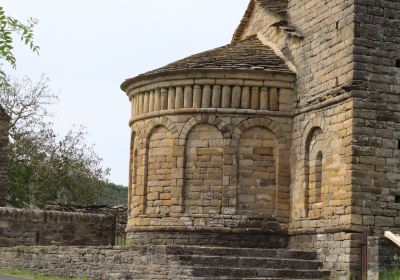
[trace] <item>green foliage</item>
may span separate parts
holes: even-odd
[[[89,279],[87,277],[77,278],[56,277],[54,276],[45,276],[35,273],[29,271],[25,271],[12,269],[0,269],[0,275],[15,276],[19,276],[23,277],[27,279],[38,280],[85,280]]]
[[[380,271],[379,278],[381,280],[399,280],[400,278],[400,268],[398,265],[397,267],[389,268],[385,268]]]
[[[128,190],[127,187],[122,186],[111,183],[105,183],[102,194],[96,199],[96,204],[99,205],[107,205],[112,206],[127,205]]]
[[[21,42],[30,48],[34,53],[39,53],[39,48],[34,42],[34,38],[33,31],[34,27],[38,24],[38,20],[33,18],[29,18],[25,24],[14,18],[6,15],[4,9],[0,5],[0,59],[10,64],[14,69],[16,66],[16,59],[13,53],[14,43],[13,36],[16,35],[20,37]],[[6,75],[3,70],[0,69],[0,84],[7,85]]]
[[[52,116],[47,110],[48,106],[58,101],[57,97],[49,93],[48,80],[43,78],[35,84],[27,78],[21,81],[8,82],[11,86],[0,88],[0,103],[11,118],[9,133],[10,137],[9,154],[9,178],[8,199],[11,204],[18,207],[37,206],[42,207],[49,203],[55,203],[85,205],[93,205],[105,187],[104,182],[109,170],[101,167],[101,158],[94,152],[93,147],[86,144],[86,132],[84,128],[72,129],[63,137],[56,135],[52,123],[45,121]]]

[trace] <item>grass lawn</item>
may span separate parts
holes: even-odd
[[[0,275],[13,276],[17,276],[23,278],[37,280],[86,280],[89,278],[71,278],[61,277],[49,276],[45,276],[35,273],[27,271],[16,270],[12,269],[0,269]]]
[[[399,280],[400,278],[400,267],[396,267],[398,268],[386,269],[381,270],[379,278],[381,280]]]

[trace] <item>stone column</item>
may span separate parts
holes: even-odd
[[[216,84],[213,88],[212,97],[212,107],[215,108],[220,108],[221,106],[221,86],[217,85]]]
[[[192,86],[185,86],[184,91],[184,107],[187,108],[192,108],[193,106],[193,90]]]
[[[175,109],[175,89],[176,88],[170,87],[168,91],[168,110]]]
[[[239,86],[234,86],[232,92],[232,98],[231,107],[234,108],[240,108],[241,98],[241,87]]]
[[[261,87],[260,100],[260,110],[268,110],[269,108],[268,88],[264,87],[262,89]]]
[[[229,86],[224,86],[222,92],[222,108],[230,108],[231,98],[231,87]]]
[[[143,111],[143,113],[147,113],[149,110],[149,92],[146,92],[144,95]]]
[[[255,110],[259,110],[260,103],[260,99],[259,88],[257,87],[252,87],[251,92],[251,109]]]
[[[246,87],[243,87],[242,92],[241,104],[241,108],[245,109],[249,109],[250,107],[250,99],[251,101],[250,94],[250,88],[248,86],[244,86]]]
[[[211,101],[212,91],[211,86],[207,85],[206,84],[203,88],[202,101],[202,108],[210,108],[211,106]]]
[[[202,90],[201,86],[197,85],[194,86],[193,101],[193,108],[201,108],[202,102]]]
[[[131,118],[133,119],[136,115],[136,96],[133,96],[131,100]]]
[[[178,109],[183,108],[184,102],[184,95],[182,87],[177,87],[176,90],[175,108]]]
[[[152,112],[154,111],[154,97],[155,93],[154,91],[150,91],[149,96],[149,110],[147,111]]]
[[[162,88],[161,91],[161,110],[167,110],[168,106],[168,97],[167,95],[168,93],[166,88]]]
[[[139,116],[141,114],[143,114],[143,107],[144,93],[140,93],[138,97],[139,97],[138,108],[138,112]]]
[[[279,96],[278,89],[276,88],[271,88],[270,93],[270,110],[274,111],[278,111],[279,109]]]
[[[154,110],[156,111],[160,111],[161,109],[161,93],[160,89],[157,89],[156,91],[155,89],[154,105]]]

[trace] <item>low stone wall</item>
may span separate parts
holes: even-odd
[[[115,218],[112,216],[62,212],[9,208],[0,208],[0,246],[33,245],[49,245],[53,244],[64,245],[110,245],[114,244],[115,234]]]
[[[324,263],[324,269],[326,269],[334,272],[335,279],[361,279],[361,240],[362,238],[361,233],[348,233],[344,232],[328,233],[317,233],[293,234],[290,236],[289,247],[290,249],[301,250],[312,250],[317,252],[319,259]]]
[[[154,231],[147,231],[143,227],[143,231],[129,232],[127,235],[127,244],[132,245],[175,245],[218,246],[238,247],[247,248],[287,248],[289,237],[286,232],[270,232],[258,230],[228,231],[224,230],[218,231],[215,229],[193,230],[181,229],[183,230],[169,229]]]
[[[56,246],[44,247],[38,247],[0,247],[0,268],[10,268],[26,270],[37,272],[46,275],[55,275],[69,277],[79,277],[86,276],[90,279],[102,280],[127,279],[191,279],[189,276],[185,278],[185,274],[189,275],[190,271],[186,272],[186,268],[179,266],[176,256],[166,254],[166,246],[136,246],[123,248],[103,247],[60,247]]]

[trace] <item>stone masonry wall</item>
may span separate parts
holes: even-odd
[[[7,171],[8,173],[7,166],[7,156],[8,134],[8,119],[9,118],[4,115],[2,115],[1,106],[0,109],[0,207],[6,206],[7,184]]]
[[[131,128],[132,132],[131,149],[130,187],[128,232],[168,230],[203,230],[222,229],[226,232],[252,229],[277,230],[276,223],[280,224],[280,230],[287,230],[289,218],[289,195],[290,191],[289,156],[291,121],[293,76],[274,73],[251,71],[215,71],[209,70],[184,73],[172,73],[139,82],[127,90],[132,106]],[[271,221],[276,225],[267,228]]]
[[[399,30],[400,22],[400,1],[360,1],[355,1],[356,22],[354,56],[354,80],[357,85],[352,92],[354,99],[354,142],[352,154],[352,160],[354,168],[353,177],[353,212],[364,227],[373,227],[376,234],[382,234],[386,229],[400,234],[400,110],[400,34]]]
[[[352,141],[353,105],[350,92],[353,76],[353,67],[354,5],[352,0],[327,1],[311,0],[304,1],[293,0],[289,1],[288,22],[303,38],[291,44],[289,55],[297,69],[297,105],[295,111],[292,152],[292,197],[291,246],[298,248],[306,248],[311,245],[317,251],[326,268],[333,270],[342,279],[350,279],[360,277],[360,245],[362,228],[359,221],[353,215],[351,177],[352,168],[351,159]],[[320,169],[318,191],[316,185],[316,169]],[[321,158],[320,166],[316,165]]]
[[[59,247],[55,246],[47,247],[0,247],[0,268],[10,268],[34,271],[46,275],[55,275],[69,277],[81,277],[86,276],[90,279],[101,280],[142,279],[191,279],[191,277],[184,277],[185,273],[185,267],[179,267],[176,257],[165,254],[165,247],[150,247],[142,246],[125,248],[101,247]]]
[[[115,218],[111,216],[61,212],[34,210],[25,210],[10,208],[0,208],[0,246],[33,245],[48,245],[52,244],[67,245],[107,245],[114,244],[115,234]]]

